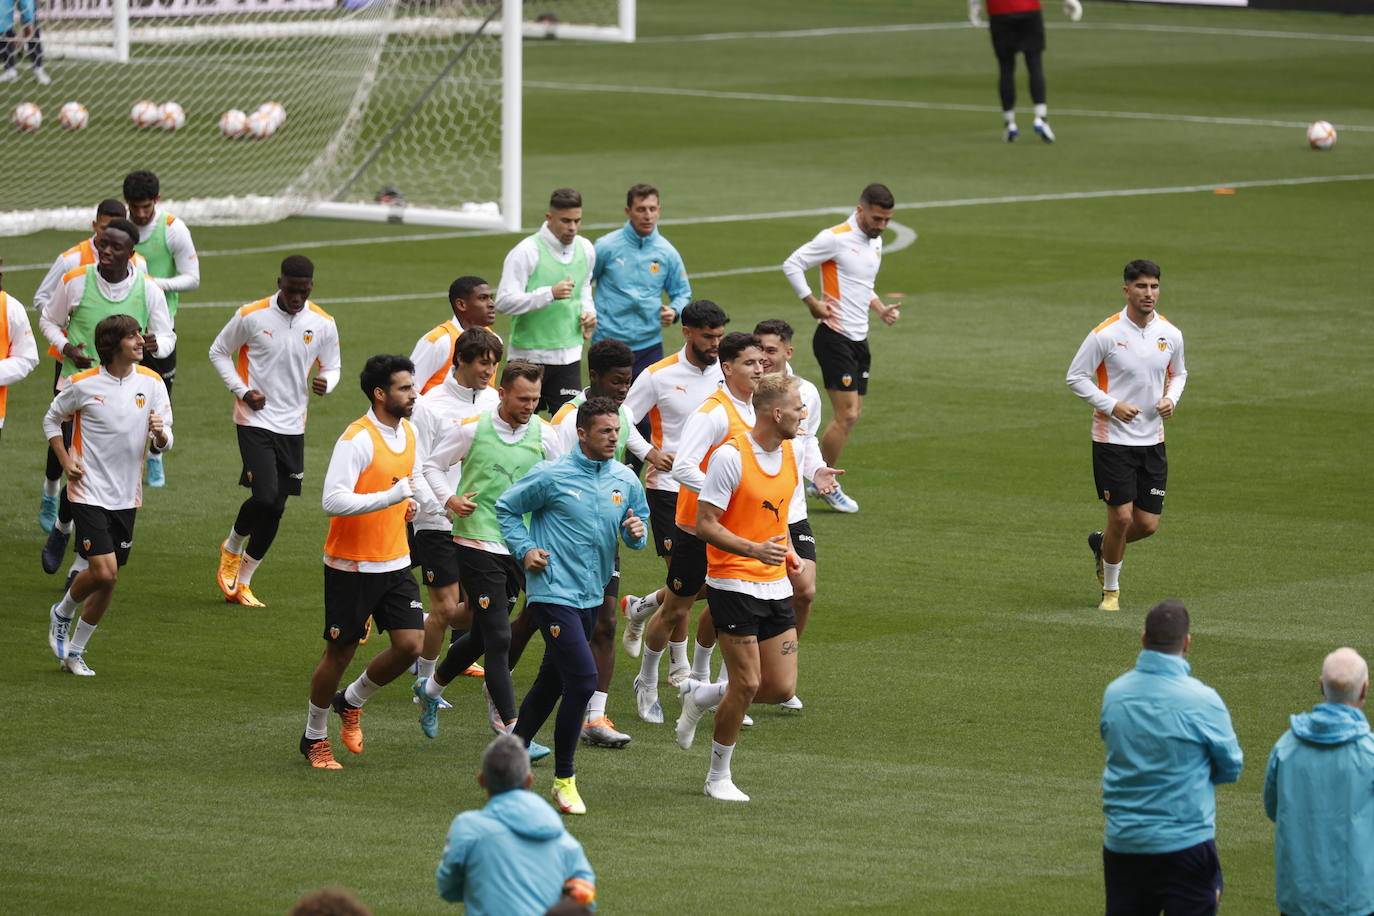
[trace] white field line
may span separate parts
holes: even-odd
[[[796,104],[822,104],[919,110],[1000,113],[999,106],[928,102],[902,99],[879,99],[707,90],[672,87],[625,86],[610,84],[564,83],[545,81],[526,81],[525,87],[559,91],[574,91],[673,96]],[[1053,111],[1054,119],[1064,116],[1269,127],[1306,128],[1310,122],[1181,114],[1070,109],[1056,107]],[[1374,125],[1355,125],[1338,123],[1338,130],[1374,133]]]
[[[878,37],[884,34],[987,28],[973,26],[966,21],[939,23],[914,23],[861,27],[842,27],[767,31],[707,33],[692,35],[640,37],[636,42],[641,44],[808,38],[850,35],[866,35]],[[1208,27],[1122,23],[1097,23],[1090,20],[1078,23],[1046,22],[1047,28],[1059,30],[1088,30],[1133,31],[1260,38],[1279,40],[1305,40],[1374,43],[1374,36],[1256,29],[1235,29]]]

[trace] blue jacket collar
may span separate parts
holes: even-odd
[[[628,219],[622,229],[622,231],[627,241],[640,248],[644,247],[657,240],[659,236],[659,232],[656,225],[652,232],[647,236],[640,236]]]
[[[579,441],[569,453],[569,458],[575,466],[591,473],[600,473],[606,466],[609,461],[595,461],[587,457],[583,450]]]
[[[1146,673],[1163,675],[1184,676],[1188,675],[1191,670],[1190,664],[1183,656],[1142,649],[1138,656],[1136,670]]]

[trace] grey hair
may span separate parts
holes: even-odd
[[[1321,680],[1324,696],[1328,702],[1352,705],[1359,702],[1361,694],[1369,679],[1368,663],[1353,648],[1343,647],[1332,652],[1325,658],[1322,669]]]
[[[492,795],[524,787],[530,773],[529,754],[523,743],[513,735],[499,735],[487,746],[482,759],[482,772],[487,790]]]

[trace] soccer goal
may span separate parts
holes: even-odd
[[[522,40],[527,39],[634,41],[635,0],[323,0],[38,0],[38,21],[48,85],[33,79],[24,33],[15,49],[18,78],[0,85],[6,112],[27,101],[39,106],[44,116],[38,130],[12,131],[0,147],[5,189],[0,196],[0,236],[87,225],[98,200],[118,195],[123,174],[144,167],[160,175],[166,209],[195,224],[268,222],[296,214],[478,228],[517,229],[520,225]],[[154,116],[139,102],[176,103],[185,112],[184,124]],[[70,101],[89,112],[84,127],[69,130],[58,113]],[[281,107],[276,118],[252,117],[271,102]]]

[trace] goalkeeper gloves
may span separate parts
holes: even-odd
[[[1080,0],[1064,0],[1063,5],[1064,14],[1072,21],[1076,22],[1080,20],[1082,16],[1082,6]],[[974,1],[970,0],[971,4]]]
[[[984,25],[982,0],[968,0],[968,17],[973,26],[980,27]],[[1065,1],[1070,3],[1070,0]],[[1077,0],[1072,1],[1077,3]]]

